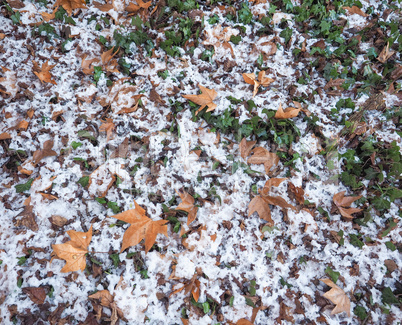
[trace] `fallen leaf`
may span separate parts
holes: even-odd
[[[64,273],[68,272],[72,272],[80,270],[83,271],[86,266],[86,258],[85,256],[88,252],[87,248],[92,238],[92,224],[88,232],[79,232],[72,230],[67,231],[68,235],[70,236],[71,240],[65,243],[52,245],[53,251],[52,255],[65,260],[66,262],[65,266],[60,271]]]
[[[248,206],[248,216],[250,216],[255,212],[257,212],[260,218],[267,221],[270,225],[273,225],[273,221],[271,217],[271,212],[269,206],[263,198],[259,195],[256,195],[251,201]]]
[[[252,149],[256,143],[258,141],[247,141],[246,138],[243,138],[241,141],[239,146],[240,152],[241,157],[244,159],[249,155]]]
[[[233,49],[229,42],[231,37],[238,35],[239,31],[230,27],[223,28],[220,24],[214,27],[214,28],[204,31],[205,35],[205,41],[202,43],[205,45],[210,45],[214,46],[215,52],[218,52],[220,48],[229,49],[233,58],[235,58]]]
[[[103,12],[107,12],[112,9],[113,9],[113,4],[109,3],[103,4],[99,2],[95,1],[93,1],[93,3],[94,7],[102,11]]]
[[[344,5],[343,9],[347,10],[349,14],[357,14],[363,17],[367,17],[369,15],[365,13],[358,7],[356,6],[349,7],[345,6]]]
[[[36,165],[41,159],[51,156],[56,156],[57,154],[53,149],[52,151],[53,144],[53,140],[46,140],[43,145],[43,149],[35,151],[33,155],[33,160]]]
[[[152,2],[153,1],[146,2],[146,3],[141,0],[136,0],[137,4],[131,3],[125,8],[126,11],[130,13],[135,13],[141,9],[147,9],[151,6]]]
[[[6,132],[2,132],[4,133],[0,133],[0,140],[2,140],[11,139],[12,138],[10,134]]]
[[[248,320],[244,318],[241,319],[236,322],[236,325],[253,325],[253,323]]]
[[[111,49],[101,54],[101,57],[102,63],[106,70],[110,72],[117,73],[120,71],[117,69],[118,65],[118,63],[116,59],[114,59],[114,56],[118,53],[119,49],[115,50],[117,51],[113,53],[114,47],[111,48]]]
[[[206,88],[200,85],[199,84],[199,88],[201,89],[202,94],[198,95],[183,95],[184,98],[188,99],[197,104],[202,106],[196,111],[195,115],[196,115],[203,109],[207,106],[208,106],[207,112],[213,111],[217,106],[217,104],[213,103],[213,101],[216,97],[217,96],[217,92],[215,90]]]
[[[155,221],[145,216],[145,210],[141,207],[134,201],[135,205],[135,209],[128,210],[121,213],[113,216],[115,218],[131,224],[131,225],[126,231],[123,237],[121,252],[123,252],[127,247],[134,246],[141,242],[142,239],[145,239],[145,252],[149,251],[155,242],[158,233],[164,234],[167,238],[167,226],[168,220],[161,220]]]
[[[197,214],[198,208],[199,207],[194,206],[194,202],[195,202],[194,198],[189,194],[185,192],[181,193],[182,192],[178,192],[179,195],[182,201],[175,210],[180,210],[184,211],[188,213],[187,221],[187,225],[188,225],[195,220]]]
[[[58,9],[58,5],[53,11],[51,14],[44,12],[42,12],[40,13],[44,21],[49,22],[51,20],[55,18],[55,14],[57,11]]]
[[[338,209],[342,216],[349,219],[353,219],[354,218],[351,214],[356,213],[362,211],[362,209],[358,208],[350,208],[350,205],[355,201],[361,198],[362,196],[351,197],[351,196],[347,197],[343,195],[347,192],[343,191],[338,193],[333,196],[333,200]]]
[[[39,229],[35,219],[35,216],[33,212],[33,206],[29,204],[31,202],[27,202],[22,212],[17,215],[17,217],[22,217],[21,219],[17,219],[14,223],[16,227],[22,226],[27,228],[33,231],[37,232]]]
[[[107,135],[106,142],[110,142],[108,141],[113,138],[113,132],[115,128],[115,124],[114,124],[112,119],[108,118],[106,118],[106,120],[102,122],[101,126],[99,127],[99,131],[102,132],[106,132]]]
[[[105,307],[110,307],[110,304],[114,301],[114,297],[110,293],[108,290],[101,290],[97,292],[96,293],[89,296],[88,297],[88,298],[101,300],[100,301],[101,305]]]
[[[60,6],[62,6],[67,12],[70,17],[71,15],[73,10],[81,8],[82,9],[87,9],[85,0],[57,0],[55,4],[55,7]]]
[[[84,55],[82,58],[81,66],[83,73],[88,74],[86,75],[91,75],[95,72],[94,71],[93,63],[98,62],[100,61],[96,58],[86,60],[87,55]]]
[[[39,78],[41,82],[51,83],[55,85],[57,85],[57,83],[52,79],[53,77],[50,72],[50,70],[54,68],[57,65],[50,65],[48,64],[49,60],[44,63],[43,63],[41,68],[39,68],[39,66],[37,62],[33,61],[33,66],[34,74]]]
[[[38,305],[39,305],[43,304],[46,298],[46,291],[44,287],[24,287],[26,288],[22,288],[22,291],[29,297],[31,301]]]
[[[259,87],[262,86],[266,87],[273,82],[274,82],[274,79],[266,77],[265,76],[265,71],[260,71],[258,75],[258,79],[256,79],[255,73],[243,73],[242,75],[243,77],[245,82],[249,84],[254,85],[253,97],[256,95]]]
[[[295,195],[296,201],[300,204],[304,204],[305,199],[304,198],[304,190],[300,187],[296,187],[293,183],[289,182],[289,188],[291,192]]]
[[[384,64],[385,64],[390,57],[396,52],[392,50],[390,52],[389,49],[389,42],[387,42],[387,44],[380,53],[377,59],[379,61]]]
[[[329,300],[337,306],[332,310],[331,315],[337,314],[342,312],[346,312],[349,318],[350,316],[350,300],[344,291],[333,282],[331,280],[327,279],[320,279],[320,281],[324,282],[324,283],[332,288],[332,289],[325,293],[324,294],[323,296]]]
[[[178,289],[174,290],[170,295],[171,296],[183,290],[184,290],[186,295],[191,292],[192,296],[197,303],[200,295],[200,282],[197,278],[198,274],[196,273],[189,282],[188,282]]]
[[[267,174],[268,174],[270,170],[273,166],[278,164],[279,160],[279,156],[278,156],[274,153],[269,152],[267,149],[261,147],[257,147],[252,150],[253,154],[247,161],[248,164],[264,164],[264,167]]]
[[[299,108],[289,107],[284,110],[283,111],[282,107],[280,103],[278,110],[276,112],[274,117],[278,119],[286,119],[296,117],[299,113],[301,109]]]

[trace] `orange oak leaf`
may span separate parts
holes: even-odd
[[[260,194],[253,198],[250,203],[248,207],[249,211],[248,215],[251,216],[255,212],[257,212],[260,218],[267,221],[268,225],[273,225],[274,223],[271,217],[271,213],[269,205],[274,205],[279,206],[283,208],[290,208],[295,210],[295,207],[288,203],[282,198],[278,196],[272,196],[268,195],[269,192],[272,186],[278,187],[286,178],[270,178],[266,183],[263,189],[259,192]]]
[[[178,192],[179,195],[182,201],[175,210],[180,210],[184,211],[188,213],[187,221],[187,225],[188,225],[195,220],[197,214],[198,208],[199,207],[194,206],[194,202],[195,202],[194,198],[189,194],[185,192],[181,193],[182,192]]]
[[[135,209],[128,210],[121,213],[113,216],[115,218],[131,224],[131,225],[126,231],[123,237],[121,252],[123,252],[127,247],[134,246],[141,242],[141,240],[145,239],[145,252],[149,251],[155,242],[158,233],[164,234],[167,238],[167,226],[168,220],[163,220],[154,221],[145,215],[145,210],[141,207],[134,201],[135,205]]]
[[[70,17],[71,15],[73,10],[76,9],[80,8],[83,9],[87,9],[86,5],[85,4],[85,0],[57,0],[55,4],[56,8],[58,6],[62,6],[67,12]]]
[[[390,52],[389,49],[389,42],[387,42],[387,44],[380,53],[377,59],[379,61],[384,64],[385,64],[390,57],[396,52],[392,50]]]
[[[207,112],[213,111],[217,106],[217,104],[213,103],[213,101],[216,97],[217,96],[217,92],[215,90],[206,88],[200,85],[199,86],[200,90],[201,89],[202,94],[198,95],[183,95],[184,98],[188,99],[197,104],[202,106],[195,112],[196,116],[203,109],[207,106],[208,106]]]
[[[254,85],[253,97],[256,95],[259,87],[262,86],[266,87],[273,82],[274,82],[274,79],[266,77],[265,76],[265,71],[260,71],[258,75],[258,78],[256,79],[255,73],[243,73],[242,75],[244,79],[245,82],[249,84]]]
[[[52,255],[58,258],[66,260],[66,265],[60,271],[64,273],[68,272],[72,272],[80,270],[83,271],[86,266],[86,258],[85,256],[88,251],[87,248],[92,238],[92,224],[88,232],[79,232],[72,230],[67,231],[68,235],[70,236],[71,240],[65,243],[52,245],[53,251]]]
[[[338,193],[333,196],[333,200],[338,209],[342,216],[349,219],[353,219],[354,218],[351,214],[356,213],[362,211],[362,209],[358,208],[351,208],[350,205],[355,201],[361,198],[363,196],[362,195],[354,197],[349,196],[349,197],[344,196],[344,195],[346,191],[343,191]]]
[[[114,124],[112,119],[108,118],[107,117],[105,121],[103,121],[103,122],[99,128],[99,131],[102,132],[106,132],[107,136],[107,137],[106,141],[109,142],[109,140],[113,138],[113,132],[115,128],[115,124]]]
[[[333,282],[331,280],[327,279],[319,279],[327,285],[332,288],[332,289],[322,295],[336,305],[334,309],[332,310],[331,315],[337,314],[342,312],[346,312],[349,318],[350,316],[350,300],[344,291]]]
[[[246,138],[243,138],[241,141],[239,146],[240,152],[241,157],[244,159],[250,154],[252,149],[256,143],[258,141],[247,141]]]
[[[279,156],[278,156],[274,153],[269,152],[267,149],[261,147],[257,147],[252,150],[253,154],[248,160],[247,159],[248,164],[264,164],[264,167],[267,174],[268,174],[270,170],[273,166],[278,164],[279,160]]]
[[[56,156],[57,154],[53,149],[52,151],[53,144],[53,140],[46,140],[43,145],[43,149],[35,151],[33,155],[33,160],[36,165],[41,159],[51,156]]]
[[[299,108],[289,107],[284,110],[282,109],[282,105],[280,104],[278,109],[276,112],[274,117],[278,119],[286,119],[296,117],[299,113],[301,109]]]
[[[347,10],[349,14],[357,14],[363,17],[367,17],[369,15],[367,14],[360,9],[359,7],[355,6],[350,7],[344,6],[343,9]]]
[[[146,2],[146,3],[141,0],[136,0],[137,4],[131,3],[125,8],[126,11],[130,13],[135,13],[141,9],[147,9],[151,6],[152,2],[153,1]]]
[[[49,65],[48,62],[50,61],[45,61],[47,62],[43,63],[41,68],[39,68],[39,66],[37,62],[33,61],[33,66],[34,74],[39,78],[41,82],[51,83],[55,85],[58,83],[54,82],[56,81],[52,79],[53,77],[50,72],[50,70],[54,68],[57,65]]]

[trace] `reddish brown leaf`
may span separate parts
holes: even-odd
[[[22,291],[29,297],[31,301],[38,305],[43,304],[46,298],[46,292],[45,288],[41,287],[24,287],[26,288],[22,288]]]
[[[194,206],[194,202],[195,202],[194,198],[189,194],[185,192],[184,193],[178,192],[179,195],[182,200],[182,201],[175,210],[180,210],[184,211],[188,213],[187,221],[187,225],[188,225],[195,220],[197,214],[198,208],[199,207]]]
[[[344,196],[344,195],[346,191],[343,191],[338,193],[333,196],[333,200],[338,209],[342,216],[349,219],[353,219],[354,218],[351,214],[356,213],[362,211],[362,209],[356,208],[350,208],[350,205],[355,201],[361,198],[362,196],[351,197],[351,196],[348,197]]]
[[[253,154],[248,160],[247,162],[250,164],[264,164],[265,170],[267,174],[268,174],[270,170],[273,166],[278,164],[279,160],[279,157],[274,153],[269,152],[267,149],[261,147],[257,147],[252,150]]]
[[[34,60],[33,62],[33,66],[34,74],[39,78],[41,82],[51,83],[55,85],[58,83],[54,82],[56,81],[52,79],[53,77],[50,72],[50,70],[54,68],[57,65],[48,65],[48,62],[50,61],[45,61],[47,62],[43,63],[41,68],[39,68],[39,66]]]
[[[53,144],[53,140],[46,140],[43,145],[43,149],[35,151],[33,155],[33,160],[36,165],[41,159],[51,156],[56,156],[57,154],[53,149],[52,151]]]
[[[247,141],[246,138],[243,138],[241,141],[239,146],[240,152],[241,157],[244,159],[249,155],[252,149],[256,143],[258,141]]]
[[[252,199],[248,206],[248,216],[250,216],[255,212],[257,212],[260,218],[266,220],[271,226],[274,223],[271,217],[271,212],[269,206],[265,200],[259,195]]]

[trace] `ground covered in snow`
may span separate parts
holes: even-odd
[[[0,316],[2,324],[380,324],[399,324],[402,318],[401,161],[402,48],[401,7],[398,1],[309,0],[243,1],[116,0],[111,2],[68,0],[4,0],[0,5]],[[86,231],[85,246],[72,243]],[[74,252],[60,253],[59,247],[70,247]]]

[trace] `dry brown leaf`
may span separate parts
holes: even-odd
[[[377,59],[379,61],[384,64],[385,64],[390,57],[396,52],[392,50],[390,52],[389,49],[389,42],[387,42],[387,44],[380,53]]]
[[[106,307],[110,307],[110,304],[113,303],[114,299],[113,294],[112,296],[108,290],[101,290],[97,292],[96,293],[89,296],[88,297],[88,298],[95,299],[99,300],[102,306]]]
[[[187,295],[190,291],[192,295],[192,296],[197,303],[200,295],[200,281],[196,278],[198,274],[194,274],[194,275],[190,281],[178,289],[174,290],[170,295],[171,296],[183,290],[185,290],[185,294]]]
[[[368,14],[364,13],[359,7],[355,6],[350,7],[344,6],[343,9],[347,10],[349,14],[357,14],[363,17],[368,17]]]
[[[38,305],[39,305],[43,304],[46,298],[46,291],[44,287],[24,287],[26,288],[22,288],[22,291],[29,297],[31,301]]]
[[[116,59],[114,59],[114,56],[118,53],[119,49],[115,50],[117,51],[113,53],[114,47],[109,50],[101,54],[101,57],[102,63],[105,68],[108,72],[117,73],[120,71],[117,69],[118,65],[118,63]]]
[[[4,33],[0,33],[0,40],[3,40],[4,39],[6,35]]]
[[[213,111],[217,106],[217,104],[213,103],[213,101],[216,97],[217,96],[217,92],[215,90],[206,88],[200,85],[199,86],[200,90],[201,89],[202,94],[198,95],[183,95],[184,98],[188,99],[197,104],[202,106],[195,112],[196,116],[201,110],[207,106],[208,106],[207,112]]]
[[[195,220],[197,214],[198,208],[199,207],[194,206],[194,202],[195,202],[194,198],[189,194],[185,192],[181,193],[182,192],[178,192],[179,195],[182,201],[175,210],[180,210],[184,211],[188,213],[187,221],[187,225],[188,225]]]
[[[58,258],[66,260],[66,265],[60,271],[64,273],[68,272],[72,272],[80,270],[83,271],[86,266],[86,258],[85,256],[88,252],[87,248],[92,238],[92,224],[88,232],[79,232],[72,230],[67,231],[68,235],[70,236],[71,240],[65,243],[52,245],[53,251],[52,255]]]
[[[137,4],[131,3],[125,8],[126,11],[130,13],[135,13],[141,9],[147,9],[151,6],[152,2],[153,1],[146,2],[146,3],[141,0],[136,0]]]
[[[253,325],[253,323],[248,320],[244,318],[241,319],[236,322],[236,325]]]
[[[248,160],[247,159],[248,164],[264,164],[264,167],[267,174],[268,174],[270,170],[273,166],[278,164],[279,160],[279,156],[278,156],[274,153],[269,152],[267,149],[261,147],[257,147],[252,150],[253,154]]]
[[[43,149],[35,151],[33,155],[33,160],[36,165],[41,159],[51,156],[56,156],[57,154],[53,149],[52,151],[53,144],[53,140],[46,140],[43,145]]]
[[[16,127],[16,129],[26,131],[29,125],[29,122],[25,120],[21,120],[21,122],[20,120]]]
[[[2,140],[11,139],[12,138],[10,134],[6,132],[2,132],[4,133],[0,133],[0,140]]]
[[[53,77],[50,72],[50,70],[54,68],[57,65],[50,65],[48,64],[49,60],[44,63],[43,63],[41,68],[38,67],[40,66],[36,63],[38,62],[33,61],[33,66],[34,74],[39,78],[41,82],[51,83],[55,85],[58,83],[54,82],[56,81],[52,79]]]
[[[109,3],[103,4],[99,2],[95,1],[93,1],[93,3],[94,7],[102,11],[103,12],[107,12],[112,9],[113,9],[113,4]]]
[[[48,22],[53,19],[55,18],[55,14],[57,11],[59,7],[57,6],[53,11],[51,14],[44,12],[42,12],[40,13],[44,21]]]
[[[106,132],[107,136],[107,137],[106,141],[109,142],[109,140],[113,138],[113,132],[115,128],[115,124],[113,123],[113,119],[107,118],[106,117],[106,121],[102,121],[101,127],[100,125],[99,130],[101,132]]]
[[[250,154],[252,149],[256,143],[258,141],[247,141],[246,138],[243,138],[241,141],[239,146],[240,152],[241,157],[244,159]]]
[[[115,218],[131,224],[131,225],[126,231],[123,237],[121,252],[123,252],[127,247],[134,246],[141,242],[141,240],[145,239],[145,252],[149,251],[155,242],[158,233],[164,234],[167,238],[167,226],[168,220],[162,220],[154,221],[145,215],[145,210],[141,207],[134,201],[135,205],[135,209],[128,210],[121,213],[113,216]]]
[[[216,52],[221,48],[230,50],[232,57],[235,58],[233,49],[229,42],[232,35],[234,36],[238,35],[239,31],[230,27],[226,27],[224,28],[219,24],[212,29],[204,31],[206,40],[202,43],[205,45],[210,45],[214,46]]]
[[[271,217],[271,212],[269,206],[263,198],[259,195],[256,195],[251,201],[248,206],[248,216],[250,216],[255,212],[257,212],[260,218],[267,221],[269,225],[273,225],[273,221]]]
[[[289,107],[284,110],[283,111],[282,107],[280,103],[278,110],[276,112],[274,117],[278,119],[286,119],[296,117],[299,113],[301,109],[299,108]]]
[[[358,208],[350,208],[350,205],[355,201],[361,198],[362,196],[351,197],[351,196],[347,197],[343,195],[347,192],[343,191],[338,193],[333,196],[333,200],[338,209],[342,216],[349,219],[353,219],[354,218],[351,214],[356,213],[362,211],[362,209]]]
[[[323,296],[329,300],[337,306],[332,310],[331,315],[337,314],[342,312],[346,312],[349,318],[350,316],[350,300],[349,298],[344,291],[333,282],[331,280],[327,279],[320,279],[320,281],[324,282],[324,283],[332,288],[332,289],[325,293]]]
[[[293,183],[289,182],[289,188],[291,192],[295,195],[296,201],[300,204],[304,204],[305,199],[304,198],[304,192],[303,188],[299,187],[296,187]]]
[[[85,54],[82,58],[81,66],[83,73],[87,74],[88,75],[92,75],[94,72],[94,68],[92,64],[96,62],[98,62],[100,61],[96,58],[86,60],[87,55]]]
[[[259,87],[262,86],[266,87],[273,82],[274,82],[274,79],[266,77],[265,76],[265,71],[260,71],[258,75],[258,78],[256,79],[255,73],[243,73],[242,75],[244,79],[245,82],[249,84],[254,85],[253,97],[257,94],[258,90]]]
[[[33,207],[30,203],[30,197],[26,200],[28,200],[25,205],[23,211],[16,216],[19,217],[23,217],[21,218],[16,220],[14,223],[16,227],[22,226],[32,230],[36,232],[39,229],[35,219],[35,216],[33,212]]]
[[[55,7],[62,6],[67,12],[70,17],[71,15],[73,10],[81,8],[82,9],[87,9],[86,5],[85,4],[85,0],[57,0],[55,4]]]

